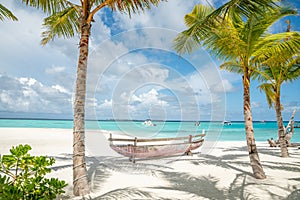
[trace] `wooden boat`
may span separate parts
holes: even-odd
[[[137,138],[132,139],[118,138],[112,138],[111,133],[109,139],[110,143],[110,147],[118,153],[124,156],[129,157],[130,161],[135,162],[135,158],[148,158],[168,156],[180,154],[191,154],[191,151],[196,149],[200,147],[204,142],[204,138],[205,134],[201,134],[193,136],[192,135],[184,137],[168,138],[139,139]],[[118,144],[114,144],[113,142],[119,142]],[[124,144],[125,141],[128,144]]]

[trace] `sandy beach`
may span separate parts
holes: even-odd
[[[212,150],[205,153],[200,150],[196,151],[193,156],[175,156],[158,159],[141,159],[134,163],[110,149],[107,139],[108,131],[86,131],[86,138],[88,174],[90,182],[91,192],[87,199],[300,199],[300,149],[293,147],[289,148],[290,158],[280,158],[280,148],[270,148],[267,142],[257,142],[260,159],[267,177],[264,181],[253,178],[245,141],[240,142],[218,141]],[[50,176],[57,177],[66,181],[69,185],[65,188],[66,193],[58,199],[82,199],[72,195],[72,129],[10,128],[0,128],[1,143],[0,148],[0,154],[7,154],[10,148],[19,144],[28,144],[32,146],[31,155],[47,155],[55,158],[56,162],[52,169]]]

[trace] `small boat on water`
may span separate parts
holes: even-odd
[[[222,124],[225,125],[232,125],[231,121],[223,121]]]
[[[135,138],[131,139],[123,138],[113,138],[111,134],[109,139],[110,143],[110,146],[113,150],[122,155],[128,157],[130,161],[135,162],[135,158],[148,158],[168,156],[182,154],[191,154],[191,151],[196,149],[203,145],[204,139],[205,134],[201,134],[192,136],[193,135],[183,137],[167,138],[161,138],[141,139]],[[119,143],[113,143],[117,141]]]
[[[143,124],[147,126],[155,126],[157,125],[153,123],[151,119],[148,119],[144,121]]]
[[[196,121],[195,124],[195,126],[200,126],[200,122],[198,121]]]

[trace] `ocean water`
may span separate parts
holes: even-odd
[[[169,121],[165,122],[157,121],[152,122],[157,126],[145,126],[142,121],[86,121],[85,123],[86,129],[98,130],[119,131],[138,137],[170,137],[185,136],[191,134],[200,134],[204,130],[206,134],[206,140],[231,141],[245,141],[245,131],[243,122],[234,122],[230,125],[224,125],[220,122],[201,122],[199,126],[195,126],[194,122],[179,122]],[[72,129],[73,125],[73,120],[67,120],[30,119],[0,119],[0,127],[25,128],[53,128]],[[254,122],[254,132],[256,141],[265,141],[270,138],[277,139],[277,122]],[[296,128],[291,141],[294,142],[300,142],[300,128]]]

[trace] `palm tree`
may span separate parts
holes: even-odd
[[[300,75],[300,49],[298,49],[298,53],[293,55],[289,55],[287,59],[283,60],[279,60],[276,55],[272,56],[266,60],[265,66],[258,70],[258,74],[259,80],[264,82],[258,87],[265,92],[268,104],[270,108],[274,105],[275,109],[278,128],[278,137],[281,149],[281,157],[288,157],[289,155],[285,138],[285,133],[281,110],[282,110],[281,99],[281,85],[285,82],[296,80]],[[300,39],[298,42],[300,43]],[[281,52],[284,54],[285,52]]]
[[[278,43],[282,38],[300,36],[292,32],[282,34],[274,35],[267,34],[268,28],[277,20],[285,16],[297,13],[294,10],[280,7],[272,1],[240,0],[233,0],[215,10],[211,7],[200,5],[195,6],[192,12],[184,17],[188,29],[180,33],[174,41],[174,47],[179,53],[190,52],[197,47],[204,46],[213,55],[217,58],[226,62],[221,65],[222,68],[242,74],[243,91],[244,105],[243,104],[245,127],[246,137],[250,161],[254,175],[257,179],[264,179],[265,175],[258,154],[255,142],[250,99],[250,82],[255,70],[259,67],[262,60],[268,52],[276,52],[283,49],[293,51],[295,44],[294,39],[291,39],[289,44],[282,42]]]
[[[13,13],[4,6],[1,4],[0,5],[0,21],[3,21],[5,18],[10,19],[14,21],[17,21],[18,20],[16,16],[14,15],[13,14]]]
[[[88,194],[89,190],[86,165],[85,160],[85,125],[84,121],[85,117],[86,76],[87,72],[88,51],[90,34],[94,15],[100,10],[105,7],[109,7],[113,11],[117,10],[129,14],[141,11],[145,9],[150,9],[152,5],[157,5],[161,0],[81,0],[76,4],[70,0],[51,0],[47,1],[43,0],[22,0],[23,3],[43,10],[49,16],[44,19],[43,27],[47,30],[42,33],[42,44],[44,45],[56,37],[61,37],[68,38],[73,37],[76,33],[80,33],[79,52],[78,65],[77,69],[76,88],[74,104],[74,115],[73,138],[73,192],[76,196]]]

